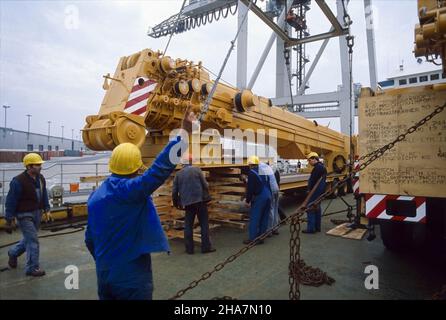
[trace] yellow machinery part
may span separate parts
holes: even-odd
[[[145,140],[145,129],[142,117],[137,116],[120,112],[114,112],[109,114],[98,117],[91,116],[87,118],[87,124],[83,130],[83,139],[87,147],[93,150],[111,150],[118,145],[122,143],[129,142],[141,147]]]
[[[84,130],[83,139],[89,148],[95,150],[111,150],[121,142],[131,142],[141,147],[144,162],[148,165],[158,152],[160,147],[172,130],[180,127],[185,110],[190,107],[197,113],[201,111],[214,83],[200,63],[196,64],[191,61],[179,59],[174,60],[158,51],[146,49],[129,56],[121,58],[110,85],[107,90],[98,115],[87,117],[87,124]],[[277,153],[283,158],[302,159],[311,151],[318,152],[327,162],[329,171],[333,171],[348,159],[350,143],[348,137],[335,131],[319,125],[300,116],[277,107],[272,106],[269,99],[259,97],[249,90],[240,90],[225,84],[219,83],[211,100],[207,111],[202,120],[201,129],[217,129],[222,135],[225,129],[242,130],[240,131],[265,129],[265,143],[268,143],[271,129],[277,132]],[[146,79],[155,85],[146,95],[142,103],[147,104],[144,117],[128,114],[125,107],[130,98],[134,99],[134,89],[140,79]]]
[[[418,7],[419,23],[415,27],[415,44],[414,53],[416,57],[420,57],[424,56],[429,61],[435,60],[438,57],[442,59],[443,68],[443,72],[446,72],[446,62],[445,64],[446,56],[446,1],[442,0],[418,0]]]

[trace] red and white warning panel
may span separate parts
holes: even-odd
[[[397,221],[426,223],[426,197],[416,197],[393,195],[365,194],[365,203],[366,217],[368,218],[392,220]]]
[[[355,195],[359,195],[359,172],[356,172],[352,180],[353,184],[353,192]],[[358,161],[355,161],[354,164],[354,170],[358,170],[360,165]]]
[[[124,112],[133,114],[141,116],[144,116],[146,111],[147,105],[148,100],[151,94],[156,87],[157,83],[155,81],[148,79],[144,77],[138,77],[135,81],[134,85],[130,94],[127,102],[124,108]],[[144,81],[142,85],[140,85],[141,78]]]

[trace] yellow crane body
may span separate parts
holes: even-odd
[[[131,55],[121,58],[113,76],[104,76],[104,88],[106,92],[98,114],[87,116],[82,138],[90,150],[111,150],[120,143],[132,142],[141,148],[144,162],[148,165],[164,146],[172,130],[180,127],[182,118],[186,108],[190,107],[196,112],[200,112],[207,96],[210,92],[214,83],[202,64],[180,59],[175,60],[158,52],[146,49]],[[277,133],[277,152],[280,157],[286,159],[303,159],[311,150],[319,153],[324,159],[329,171],[340,172],[348,157],[350,145],[349,137],[278,107],[272,106],[269,99],[257,96],[249,90],[241,90],[225,84],[218,83],[207,112],[201,121],[201,131],[208,129],[218,130],[222,135],[224,129],[257,130],[264,129],[266,133],[266,144],[268,144],[269,132],[275,129]],[[224,165],[200,163],[207,167],[218,167]]]

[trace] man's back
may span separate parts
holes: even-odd
[[[175,203],[184,207],[192,204],[200,202],[209,200],[208,185],[200,168],[189,165],[187,165],[176,174],[173,185],[173,191],[172,189],[174,203]]]
[[[313,195],[312,199],[317,196],[318,196],[324,192],[326,188],[326,179],[327,171],[325,167],[321,162],[317,162],[314,167],[311,173],[310,177],[308,181],[308,190],[310,190],[316,185],[320,178],[321,180],[314,194]]]

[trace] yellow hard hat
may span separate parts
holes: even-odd
[[[123,143],[114,148],[109,163],[109,169],[112,173],[120,175],[128,175],[136,172],[143,164],[142,162],[140,149],[135,145],[131,143]]]
[[[25,156],[23,159],[23,163],[26,168],[28,165],[37,164],[43,164],[44,162],[39,154],[35,153],[30,153],[26,155]]]
[[[318,154],[315,152],[311,152],[307,155],[307,159],[309,159],[313,157],[318,158],[319,158]]]
[[[257,156],[253,155],[251,156],[249,156],[247,161],[248,165],[258,165],[260,162],[259,158]]]

